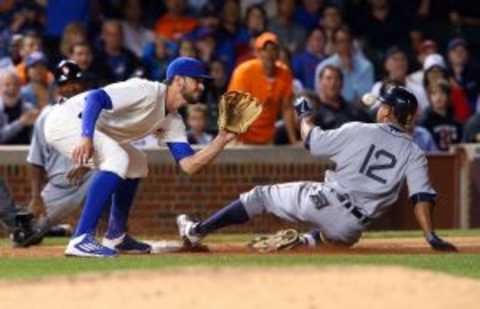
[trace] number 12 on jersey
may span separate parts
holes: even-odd
[[[378,175],[378,172],[382,170],[386,170],[394,168],[397,162],[395,155],[383,149],[376,149],[376,147],[373,143],[370,147],[359,171],[362,174],[380,183],[384,184],[388,181],[386,179]]]

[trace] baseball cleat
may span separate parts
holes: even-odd
[[[71,239],[65,251],[65,256],[70,257],[98,257],[102,258],[107,257],[113,257],[117,256],[117,251],[111,249],[102,245],[97,241],[93,235],[87,233]]]
[[[103,238],[102,245],[113,250],[123,253],[140,254],[148,254],[152,251],[152,247],[148,244],[137,240],[127,234],[124,234],[119,237],[113,239]]]
[[[192,246],[196,246],[200,245],[200,242],[202,237],[198,234],[194,233],[193,229],[198,223],[189,218],[187,214],[182,214],[178,216],[176,220],[179,233],[179,235],[182,239],[184,241],[185,245]]]

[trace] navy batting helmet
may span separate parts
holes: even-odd
[[[55,80],[57,84],[61,85],[67,82],[74,81],[81,81],[83,80],[83,76],[82,72],[80,68],[75,62],[66,60],[62,60],[58,65],[55,71]]]
[[[395,116],[401,124],[406,124],[409,115],[413,115],[417,112],[418,104],[417,100],[414,94],[410,91],[404,87],[400,86],[394,86],[386,89],[384,93],[379,96],[378,100],[383,104],[389,105],[393,108],[393,112]]]

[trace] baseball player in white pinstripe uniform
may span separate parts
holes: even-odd
[[[203,80],[209,78],[202,63],[196,59],[185,57],[179,57],[170,64],[167,70],[167,78],[165,83],[136,78],[77,95],[51,111],[45,122],[45,134],[47,142],[61,153],[70,157],[79,165],[89,165],[98,169],[92,180],[86,196],[85,204],[74,234],[65,251],[66,256],[103,257],[115,256],[119,252],[150,252],[150,246],[134,239],[126,233],[127,219],[140,179],[147,176],[147,159],[144,153],[130,145],[131,142],[150,134],[155,134],[161,144],[166,144],[182,170],[188,174],[194,174],[210,162],[236,135],[221,130],[214,140],[200,151],[194,152],[187,141],[185,124],[176,110],[189,103],[196,103],[204,89]],[[107,232],[101,245],[94,237],[95,228],[102,211],[112,199],[112,205]]]

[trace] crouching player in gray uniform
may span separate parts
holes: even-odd
[[[337,163],[335,171],[327,171],[324,182],[299,182],[262,186],[258,186],[246,193],[241,194],[240,198],[203,221],[194,222],[186,215],[177,216],[180,237],[194,245],[199,243],[202,237],[225,226],[245,223],[253,217],[265,213],[270,213],[289,221],[311,223],[316,229],[302,237],[304,243],[314,245],[324,241],[347,246],[355,244],[372,221],[382,215],[397,199],[402,185],[406,179],[410,197],[414,205],[414,213],[427,241],[433,249],[451,251],[457,250],[453,245],[443,240],[434,233],[431,218],[431,211],[434,205],[436,193],[429,182],[426,157],[406,132],[412,126],[418,103],[414,95],[403,87],[393,87],[385,92],[378,100],[381,104],[377,113],[377,124],[369,124],[354,122],[346,124],[335,130],[324,130],[313,125],[309,114],[311,109],[308,101],[302,98],[297,100],[295,108],[301,120],[301,134],[307,148],[313,156],[329,158]]]
[[[31,184],[31,200],[28,208],[33,211],[36,216],[41,216],[31,234],[17,245],[26,247],[38,243],[52,226],[62,221],[81,205],[86,193],[92,173],[89,168],[84,167],[76,168],[68,157],[64,156],[47,144],[44,132],[45,119],[54,106],[47,106],[36,121],[27,159],[30,166]],[[86,90],[85,81],[78,65],[71,61],[61,61],[57,67],[55,73],[55,80],[58,87],[59,98],[57,104],[61,104],[67,99]]]

